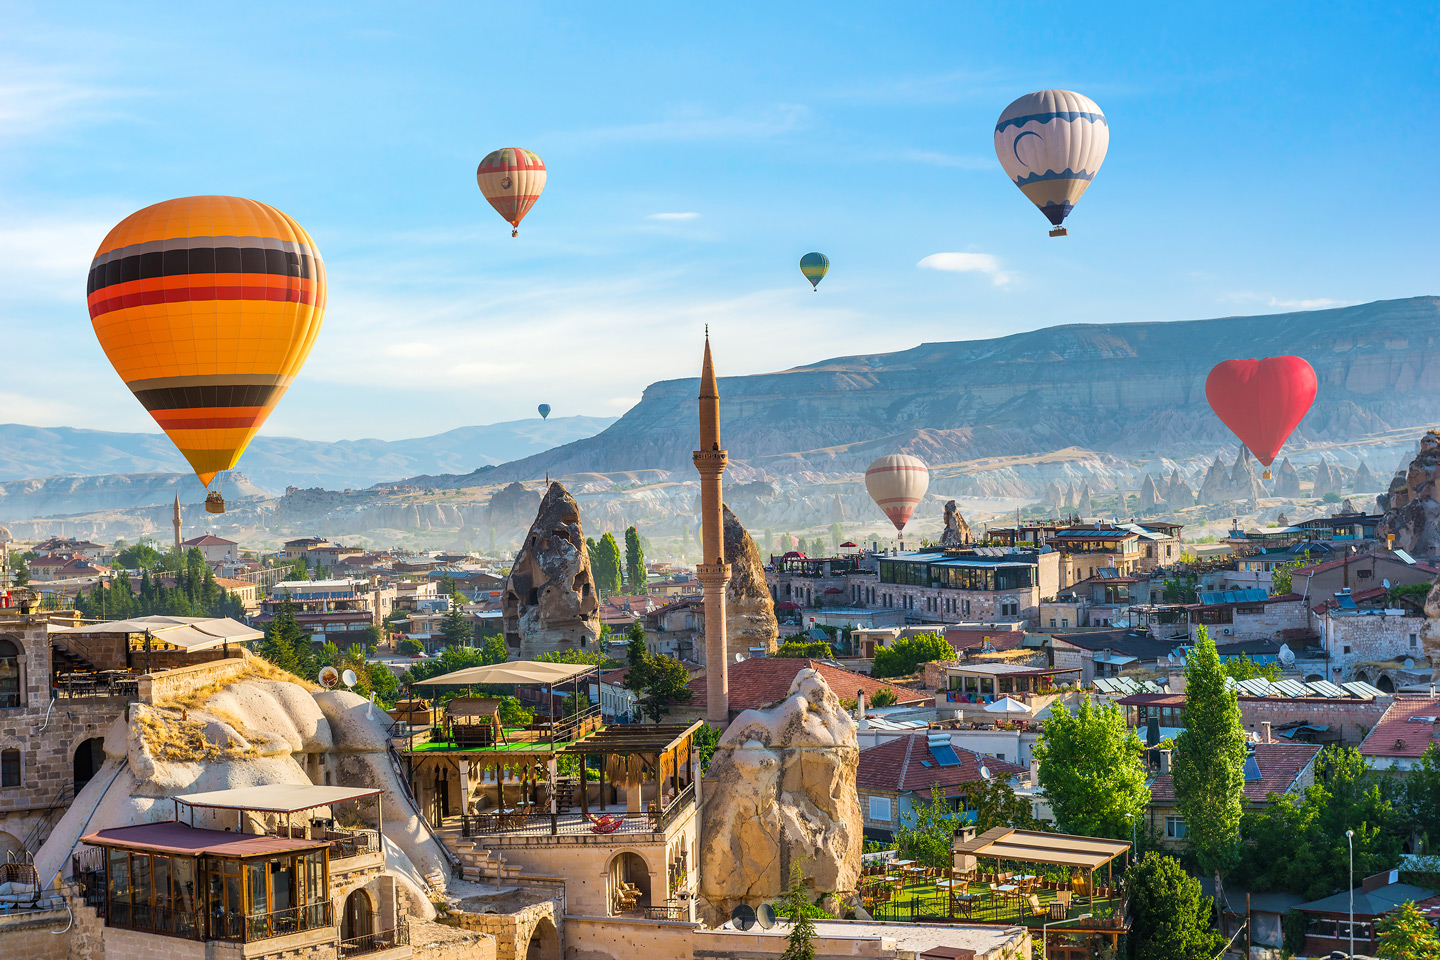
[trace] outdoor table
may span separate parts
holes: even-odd
[[[955,882],[951,880],[938,880],[935,884],[936,888],[943,890],[948,889],[954,886]]]
[[[980,899],[980,894],[952,894],[952,900],[960,909],[963,914],[968,917],[972,910],[974,903]]]
[[[890,861],[890,865],[893,867],[903,867],[911,865],[916,862],[912,860],[902,860],[899,859]]]
[[[1000,894],[1008,896],[1018,893],[1020,886],[1013,884],[1000,884],[992,887],[992,890]]]

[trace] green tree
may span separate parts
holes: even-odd
[[[708,767],[719,741],[721,734],[719,729],[708,724],[699,726],[692,737],[692,743],[696,752],[702,775]]]
[[[1440,960],[1440,942],[1435,929],[1412,901],[1407,901],[1399,908],[1381,918],[1376,925],[1378,937],[1377,956],[1383,960]]]
[[[948,661],[956,659],[955,649],[945,640],[933,632],[901,637],[889,646],[877,649],[872,666],[872,675],[878,678],[908,676],[924,663],[934,661]]]
[[[607,533],[602,536],[592,557],[592,574],[601,599],[622,593],[621,570],[621,558],[619,546],[612,534]]]
[[[459,647],[472,645],[474,641],[474,622],[457,607],[452,606],[442,617],[440,623],[442,643],[446,647]]]
[[[831,659],[834,655],[834,651],[830,643],[826,641],[804,641],[787,639],[785,643],[781,644],[773,656],[782,658],[819,659]]]
[[[1182,717],[1183,728],[1177,739],[1173,769],[1173,781],[1178,810],[1185,820],[1187,841],[1203,874],[1218,876],[1229,871],[1235,862],[1243,807],[1246,742],[1236,691],[1226,688],[1226,676],[1214,643],[1203,626],[1197,628],[1197,641],[1188,654],[1185,668],[1186,694]]]
[[[1293,589],[1292,571],[1310,565],[1310,555],[1308,550],[1303,552],[1301,557],[1286,563],[1277,565],[1272,571],[1272,584],[1270,592],[1272,596],[1282,596],[1291,593]]]
[[[499,634],[493,634],[483,639],[480,645],[481,665],[492,665],[506,662],[508,658],[508,652],[505,646],[503,636]]]
[[[425,651],[423,645],[418,641],[407,637],[397,642],[395,646],[396,652],[402,656],[414,656]]]
[[[1419,759],[1404,778],[1405,798],[1410,821],[1426,840],[1426,849],[1433,851],[1440,847],[1440,745],[1432,741]]]
[[[688,686],[689,676],[683,665],[673,657],[662,655],[652,655],[646,646],[643,626],[637,620],[627,635],[627,672],[625,686],[637,695],[640,709],[657,723],[672,703],[688,701],[693,695]]]
[[[1054,711],[1044,723],[1033,753],[1039,764],[1039,778],[1043,793],[1050,803],[1060,832],[1125,840],[1130,837],[1130,817],[1141,818],[1150,799],[1143,759],[1144,747],[1135,733],[1126,726],[1123,710],[1111,702],[1099,707],[1086,696],[1074,714],[1065,709]]]
[[[914,802],[908,815],[902,816],[894,833],[897,848],[904,858],[914,860],[927,867],[946,868],[951,864],[954,829],[959,825],[959,816],[937,783],[932,788],[929,802]]]
[[[279,609],[266,628],[265,637],[261,645],[261,656],[276,667],[302,677],[309,675],[309,643],[295,618],[293,606],[288,592],[283,596]]]
[[[115,565],[127,570],[151,569],[158,565],[161,559],[161,554],[148,544],[142,542],[125,548],[115,555]]]
[[[1170,604],[1186,604],[1197,603],[1199,599],[1197,586],[1198,580],[1194,575],[1187,575],[1167,580],[1164,583],[1162,595],[1163,601]]]
[[[893,706],[898,702],[898,695],[889,687],[881,687],[872,694],[869,701],[869,705],[878,708]]]
[[[628,592],[637,595],[647,593],[648,581],[644,551],[640,536],[636,527],[632,526],[625,530],[625,585]]]
[[[1223,669],[1226,676],[1238,681],[1259,678],[1263,678],[1277,683],[1281,678],[1281,670],[1277,663],[1260,664],[1252,660],[1247,656],[1243,656],[1233,657],[1223,662]]]
[[[1033,815],[1031,803],[1026,799],[1017,797],[1011,784],[1011,777],[1002,776],[968,785],[967,806],[975,811],[974,825],[977,833],[983,833],[996,827],[1030,830],[1039,829],[1040,825]]]
[[[1212,928],[1211,917],[1213,906],[1211,898],[1203,895],[1199,881],[1185,872],[1178,860],[1151,851],[1129,870],[1126,878],[1130,893],[1132,924],[1130,939],[1134,947],[1135,960],[1213,960],[1225,942]]]
[[[16,586],[26,586],[29,581],[29,568],[24,554],[19,551],[10,551],[8,558],[8,564],[12,572],[14,582]]]
[[[816,960],[816,953],[813,941],[816,935],[814,920],[811,914],[812,905],[806,892],[803,875],[803,861],[797,858],[791,865],[789,883],[784,900],[784,911],[790,919],[790,929],[787,939],[787,945],[781,960]]]

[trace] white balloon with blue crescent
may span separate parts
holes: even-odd
[[[995,150],[1007,175],[1053,224],[1052,236],[1065,235],[1063,223],[1104,162],[1108,146],[1108,122],[1096,103],[1079,93],[1062,90],[1045,90],[1026,95],[1014,101],[1002,113],[995,127]]]

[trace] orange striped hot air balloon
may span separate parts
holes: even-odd
[[[512,226],[512,237],[517,236],[519,224],[538,200],[545,186],[547,173],[544,163],[534,152],[521,148],[502,148],[487,155],[477,167],[477,182],[482,193],[495,210]]]
[[[913,456],[901,454],[893,454],[876,459],[866,471],[865,480],[867,491],[903,538],[903,529],[928,489],[928,469],[924,462]]]
[[[232,468],[304,364],[322,324],[326,296],[325,268],[310,236],[296,221],[271,206],[252,200],[221,196],[201,196],[171,200],[138,210],[111,230],[96,252],[87,283],[88,307],[97,339],[116,371],[184,456],[207,488],[218,472]],[[216,490],[206,497],[210,512],[223,512],[224,501]]]

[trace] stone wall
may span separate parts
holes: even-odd
[[[561,960],[560,931],[564,916],[556,911],[554,901],[546,900],[522,906],[510,911],[493,913],[466,913],[453,914],[440,918],[438,922],[462,930],[487,934],[493,939],[495,960]],[[536,940],[536,949],[533,953],[530,949],[532,939]]]
[[[69,919],[68,911],[61,909],[0,916],[0,957],[16,960],[67,960],[68,937],[53,932],[64,929]]]
[[[141,702],[151,704],[167,702],[182,698],[205,686],[234,679],[249,670],[248,655],[237,659],[231,658],[169,670],[139,678],[137,699]]]
[[[1365,662],[1402,661],[1408,657],[1417,661],[1421,674],[1430,672],[1424,665],[1426,655],[1423,639],[1429,621],[1425,617],[1397,616],[1376,613],[1344,616],[1323,616],[1317,619],[1317,626],[1330,657],[1331,676],[1325,678],[1336,683],[1355,680],[1359,673],[1364,672],[1368,683],[1375,684],[1382,673]],[[1392,683],[1409,682],[1392,675]]]
[[[411,949],[414,960],[497,960],[495,938],[483,932],[458,929],[453,926],[410,918],[409,923]]]
[[[1394,699],[1390,697],[1378,698],[1374,701],[1295,698],[1256,698],[1240,697],[1239,704],[1245,730],[1258,734],[1262,732],[1261,722],[1271,721],[1273,732],[1285,724],[1298,722],[1328,727],[1330,732],[1339,734],[1341,746],[1357,747],[1378,721]]]

